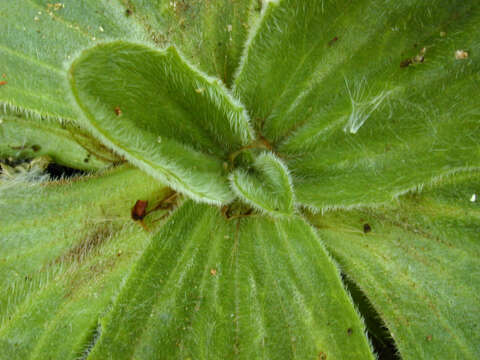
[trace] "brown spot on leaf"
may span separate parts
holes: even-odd
[[[348,328],[347,331],[347,333],[349,336],[353,334],[353,329],[352,328]]]
[[[213,267],[210,271],[210,273],[213,277],[214,276],[217,274],[217,270],[214,268]]]
[[[423,47],[418,54],[410,58],[404,60],[400,62],[400,67],[403,68],[407,67],[411,65],[419,64],[423,63],[425,59],[425,55],[427,51],[427,47]],[[416,44],[413,46],[415,47],[418,45]]]
[[[327,359],[327,355],[323,352],[321,352],[323,351],[319,352],[317,359],[320,360],[325,360]]]
[[[371,232],[372,228],[371,227],[368,223],[365,223],[363,226],[363,231],[365,234]]]
[[[7,84],[7,81],[0,81],[0,86],[3,86]]]
[[[428,335],[427,337],[426,335],[426,340],[428,341],[432,341],[432,337],[433,339],[432,335]]]
[[[331,46],[338,41],[338,37],[336,35],[334,38],[329,41],[328,46]]]
[[[253,208],[247,208],[244,206],[237,203],[233,203],[229,205],[224,205],[221,209],[221,214],[228,220],[230,220],[242,218],[250,216],[253,214]]]
[[[59,257],[55,260],[55,263],[66,262],[71,262],[76,261],[80,262],[96,249],[97,249],[108,239],[109,239],[116,230],[111,224],[103,223],[92,228],[94,229],[89,230],[83,238],[75,245],[71,248],[64,254]]]
[[[412,61],[410,58],[408,59],[403,60],[400,64],[400,67],[403,68],[408,67],[411,63],[412,65]]]
[[[121,116],[122,115],[122,111],[119,106],[116,106],[114,109],[114,111],[117,116]]]

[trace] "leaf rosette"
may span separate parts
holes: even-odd
[[[0,14],[6,15],[0,45],[5,72],[1,84],[0,156],[13,159],[37,157],[97,174],[71,181],[25,182],[32,165],[8,166],[0,178],[0,251],[0,356],[10,359],[76,358],[87,359],[233,359],[374,359],[373,345],[386,341],[380,327],[386,326],[402,359],[476,357],[478,353],[478,285],[470,275],[478,272],[478,171],[480,164],[479,70],[480,6],[474,2],[370,1],[136,1],[69,1],[54,3],[36,0],[12,3],[0,0]],[[142,213],[131,220],[132,206],[140,201]]]

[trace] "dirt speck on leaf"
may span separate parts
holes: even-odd
[[[365,223],[363,226],[363,231],[365,234],[371,232],[372,228],[371,227],[368,223]]]
[[[400,67],[403,68],[408,67],[411,63],[412,65],[412,60],[410,59],[406,59],[402,61],[401,60]]]
[[[331,46],[338,41],[338,37],[336,36],[330,40],[328,44],[328,46]]]

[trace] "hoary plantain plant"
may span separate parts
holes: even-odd
[[[471,0],[266,0],[63,0],[0,0],[0,155],[3,160],[0,189],[0,359],[375,359],[394,341],[396,357],[404,359],[478,359],[480,351],[480,183],[480,2]],[[52,178],[44,171],[49,163],[84,171],[73,178]]]

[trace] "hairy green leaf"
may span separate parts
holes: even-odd
[[[15,158],[10,163],[37,157],[0,173],[0,359],[180,358],[221,359],[355,359],[372,358],[365,329],[326,249],[338,260],[360,311],[371,302],[395,341],[401,357],[407,359],[475,359],[479,352],[479,251],[478,177],[469,179],[480,166],[480,2],[456,0],[311,0],[172,0],[30,0],[18,1],[0,0],[0,156]],[[157,179],[133,169],[121,168],[85,178],[52,182],[41,172],[49,157],[68,166],[93,170],[125,159]],[[164,186],[166,182],[193,199],[225,206],[219,208],[187,201],[165,225],[160,221],[184,199]],[[318,237],[300,213],[318,227]],[[425,194],[400,194],[429,187]],[[305,208],[323,211],[321,216],[308,214]],[[374,338],[381,324],[367,329]],[[367,326],[371,325],[370,311],[365,312]]]
[[[112,38],[133,39],[146,39],[144,28],[126,18],[124,8],[114,1],[79,0],[67,0],[60,2],[44,0],[34,0],[16,1],[0,0],[0,65],[0,81],[5,81],[6,85],[0,86],[0,103],[33,115],[75,120],[76,115],[69,101],[67,94],[65,63],[69,63],[80,50],[93,46],[96,42]]]
[[[24,179],[0,180],[0,232],[1,236],[0,251],[2,259],[0,270],[1,283],[19,280],[25,276],[33,273],[54,259],[71,246],[88,230],[90,223],[103,222],[120,224],[131,221],[129,212],[137,200],[148,200],[163,196],[166,192],[165,186],[137,169],[123,167],[118,169],[111,170],[100,176],[88,176],[68,181],[64,180],[39,183],[24,182]]]
[[[152,175],[196,199],[217,204],[231,201],[233,196],[229,188],[224,164],[230,152],[253,141],[254,136],[242,105],[232,98],[218,80],[208,77],[188,65],[172,46],[162,52],[145,46],[122,42],[116,42],[100,45],[83,53],[72,65],[70,72],[70,81],[75,99],[85,115],[90,131],[117,152]]]
[[[337,271],[312,229],[300,218],[292,218],[288,221],[275,221],[259,216],[230,221],[224,219],[217,208],[188,202],[174,214],[154,239],[127,282],[112,311],[101,323],[103,331],[91,354],[91,360],[112,357],[118,359],[153,358],[160,354],[165,358],[225,359],[230,358],[248,359],[257,358],[271,359],[346,358],[373,359],[364,332],[363,326],[343,288]]]
[[[259,131],[271,142],[292,172],[297,198],[300,203],[317,208],[325,208],[387,201],[396,195],[450,172],[480,167],[480,115],[477,108],[480,98],[480,49],[478,39],[480,35],[480,3],[457,0],[424,2],[415,0],[393,2],[388,0],[370,1],[316,1],[282,0],[270,3],[256,30],[251,37],[235,82],[235,92],[246,106]]]
[[[57,121],[48,120],[26,119],[20,115],[0,115],[0,158],[11,157],[15,159],[27,159],[45,155],[50,157],[55,163],[73,168],[85,170],[97,170],[105,167],[114,162],[118,162],[119,158],[115,156],[102,145],[92,139],[77,127],[70,124],[61,124]]]
[[[403,359],[477,359],[480,349],[480,334],[478,330],[480,319],[480,284],[477,280],[480,269],[480,249],[478,238],[480,227],[480,210],[477,199],[479,193],[478,176],[471,178],[456,178],[453,184],[447,183],[434,190],[403,196],[397,206],[383,207],[373,210],[343,211],[328,213],[313,220],[328,248],[339,262],[347,276],[355,282],[368,297],[384,321],[396,343]]]
[[[143,24],[151,36],[154,43],[163,46],[169,43],[174,43],[191,62],[210,75],[214,75],[223,81],[225,85],[230,85],[235,71],[238,65],[247,35],[253,21],[259,16],[262,6],[262,0],[210,1],[195,0],[191,1],[141,0],[122,0],[131,12],[130,17]]]
[[[177,44],[189,59],[209,74],[216,75],[227,84],[231,83],[233,73],[237,67],[245,39],[253,18],[257,18],[261,7],[261,0],[246,0],[231,2],[178,1],[156,0],[149,1],[143,0],[102,1],[92,0],[66,0],[59,2],[44,0],[12,1],[2,0],[0,4],[0,49],[1,61],[0,81],[7,81],[6,85],[0,87],[0,102],[10,107],[36,115],[75,120],[76,116],[69,103],[64,84],[66,73],[64,64],[69,63],[82,50],[90,47],[101,41],[119,39],[151,43],[162,47],[171,43]]]
[[[137,199],[154,201],[168,194],[168,189],[138,170],[123,167],[97,176],[68,181],[33,184],[21,182],[0,182],[0,315],[0,359],[44,359],[48,358],[69,359],[80,358],[91,342],[100,317],[107,311],[109,305],[121,286],[123,278],[129,273],[135,261],[149,242],[149,233],[130,219],[130,211]],[[153,229],[154,223],[146,225]]]
[[[277,157],[270,153],[263,153],[256,158],[251,170],[238,169],[233,172],[230,178],[232,188],[239,198],[249,204],[262,211],[272,215],[291,215],[294,210],[294,195],[291,180],[286,167]]]

